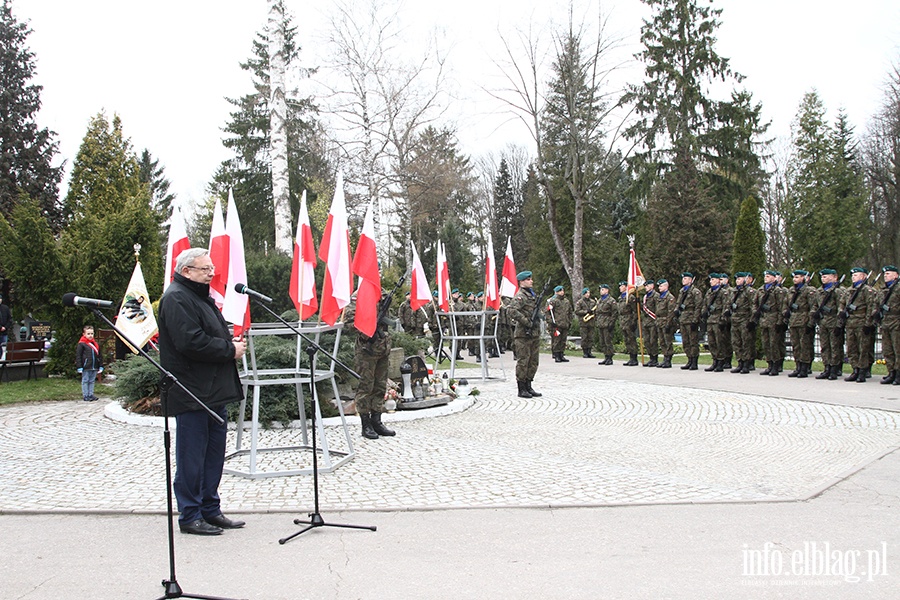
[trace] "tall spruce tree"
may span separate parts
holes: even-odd
[[[881,105],[869,124],[863,147],[863,153],[868,187],[870,191],[870,216],[875,228],[870,259],[870,264],[900,264],[900,63],[896,63],[889,73],[884,88],[884,93]]]
[[[31,83],[36,71],[34,55],[25,44],[31,31],[26,24],[18,22],[12,12],[10,0],[2,0],[0,7],[0,90],[0,214],[8,217],[19,200],[21,191],[37,202],[54,231],[62,225],[62,213],[58,198],[58,187],[63,175],[63,166],[53,166],[52,161],[58,150],[55,133],[46,128],[39,128],[35,120],[41,105],[40,97],[42,86]]]
[[[746,271],[751,272],[759,281],[765,265],[765,236],[762,230],[758,200],[751,196],[747,196],[742,204],[740,215],[736,224],[733,245],[733,253],[731,267],[732,272]]]

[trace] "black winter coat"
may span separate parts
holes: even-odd
[[[242,399],[242,389],[235,361],[235,350],[226,322],[210,297],[208,285],[192,281],[176,273],[174,280],[160,300],[158,314],[160,358],[162,366],[176,377],[183,385],[211,408],[217,408]],[[175,415],[194,410],[202,410],[190,396],[177,386],[172,386],[167,395],[168,414]]]

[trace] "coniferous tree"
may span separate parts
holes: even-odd
[[[751,272],[759,281],[765,266],[765,236],[762,229],[758,201],[751,196],[747,196],[741,206],[741,212],[735,227],[731,268],[732,272],[746,271]]]
[[[492,224],[492,234],[494,242],[495,258],[496,264],[501,268],[505,254],[507,237],[511,238],[511,243],[515,246],[523,245],[525,222],[524,218],[522,194],[514,189],[512,178],[506,158],[501,158],[493,188],[493,200],[494,218]]]
[[[43,214],[55,231],[62,225],[62,212],[58,200],[58,186],[63,174],[63,166],[52,166],[52,160],[58,150],[55,133],[46,128],[39,128],[35,120],[41,105],[40,94],[43,86],[30,83],[35,74],[35,57],[25,44],[31,31],[26,24],[18,22],[12,13],[10,0],[2,0],[0,7],[0,96],[0,215],[9,216],[23,193],[37,201]]]
[[[900,261],[900,65],[895,65],[888,76],[881,106],[869,125],[863,148],[866,178],[870,194],[870,204],[869,213],[875,228],[870,260],[874,264],[884,263],[897,265]]]
[[[138,160],[139,174],[140,181],[148,185],[151,199],[151,206],[156,214],[158,220],[162,223],[167,222],[171,216],[172,210],[172,204],[175,199],[175,195],[169,192],[171,184],[165,175],[164,167],[160,165],[159,160],[154,158],[148,150],[144,148]],[[163,235],[167,235],[168,228],[166,225]]]

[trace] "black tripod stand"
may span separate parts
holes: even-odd
[[[170,453],[171,440],[169,424],[168,403],[164,397],[162,402],[164,422],[164,440],[166,475],[167,505],[169,578],[162,580],[161,584],[165,589],[165,594],[156,600],[164,600],[174,598],[192,598],[206,600],[230,600],[222,597],[185,593],[177,581],[175,571],[174,527],[174,514],[172,496],[172,463]],[[222,425],[223,419],[192,393],[169,372],[124,334],[99,309],[95,308],[91,312],[105,323],[124,341],[137,350],[140,355],[156,367],[162,376],[160,384],[161,394],[165,396],[170,388],[175,385],[185,392],[216,421]]]
[[[319,350],[323,350],[320,345],[306,336],[302,332],[264,304],[257,296],[249,296],[263,309],[296,334],[307,343],[306,352],[309,360],[312,416],[312,449],[314,492],[314,511],[308,514],[309,520],[294,519],[294,524],[308,524],[305,528],[289,536],[279,539],[279,544],[284,544],[288,541],[311,529],[321,527],[335,527],[376,531],[376,526],[369,526],[329,523],[324,520],[319,509],[318,454],[316,430],[317,426],[316,417],[318,406],[318,400],[315,382],[315,370],[316,354]],[[355,371],[338,359],[324,351],[325,356],[357,379],[361,378]]]

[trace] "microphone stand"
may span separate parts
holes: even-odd
[[[308,514],[309,520],[294,519],[294,525],[306,524],[306,527],[288,536],[278,540],[279,544],[283,545],[292,539],[312,529],[322,527],[330,527],[371,530],[376,531],[376,526],[370,526],[330,523],[325,521],[319,510],[318,455],[316,429],[316,414],[318,410],[318,401],[315,380],[315,357],[317,352],[322,350],[324,356],[341,367],[356,379],[360,379],[360,375],[337,358],[329,354],[317,343],[305,335],[297,328],[284,319],[253,295],[249,295],[256,303],[272,316],[307,342],[306,352],[309,360],[312,413],[312,447],[314,494],[314,511]]]
[[[171,373],[131,340],[120,330],[114,324],[110,319],[97,308],[91,308],[93,314],[109,326],[118,336],[147,360],[159,371],[162,376],[160,383],[164,423],[164,439],[166,474],[168,530],[168,543],[169,579],[164,579],[161,583],[165,590],[165,594],[156,600],[164,600],[174,598],[192,598],[206,600],[231,600],[221,597],[184,593],[177,581],[175,571],[174,527],[174,513],[172,497],[172,464],[170,452],[171,441],[167,400],[167,392],[174,384],[186,393],[219,424],[224,424],[224,420],[187,388]]]

